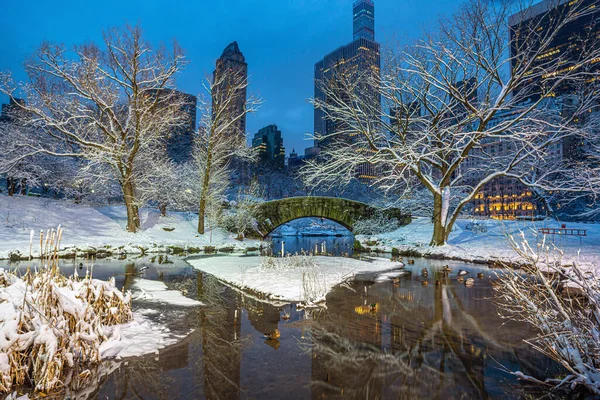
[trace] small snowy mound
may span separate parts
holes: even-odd
[[[165,283],[159,281],[155,281],[144,279],[137,279],[133,286],[136,291],[134,294],[134,300],[140,300],[170,304],[180,306],[194,306],[203,305],[203,303],[184,296],[180,291],[174,290],[168,290],[168,289]]]
[[[107,328],[107,333],[109,340],[100,345],[100,355],[102,359],[138,356],[151,353],[157,353],[158,350],[175,343],[180,338],[170,333],[168,328],[150,322],[143,314],[135,312],[134,315],[134,320],[128,323]]]
[[[375,259],[365,261],[347,258],[316,256],[292,256],[283,258],[222,256],[224,257],[209,257],[187,260],[193,267],[213,275],[220,280],[242,290],[249,290],[264,294],[272,301],[301,302],[308,304],[314,304],[323,302],[327,294],[337,285],[359,273],[365,272],[369,273],[386,271],[398,267],[399,263],[392,263],[387,259]]]
[[[401,276],[409,274],[409,272],[408,271],[400,270],[395,270],[397,271],[392,271],[384,273],[378,275],[375,279],[376,282],[385,282]]]

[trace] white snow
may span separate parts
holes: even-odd
[[[121,250],[127,253],[141,253],[139,246],[146,248],[148,252],[166,251],[166,246],[173,245],[184,247],[202,247],[208,245],[218,247],[233,246],[236,251],[240,251],[247,247],[257,247],[260,243],[252,240],[236,241],[234,236],[220,229],[215,229],[212,233],[212,242],[210,231],[200,236],[196,231],[198,219],[197,214],[184,212],[169,212],[167,217],[161,217],[157,209],[146,208],[140,209],[141,230],[135,234],[126,231],[126,211],[124,206],[120,205],[97,207],[73,203],[68,200],[58,200],[21,196],[10,197],[0,193],[0,259],[7,259],[12,251],[17,250],[24,256],[28,256],[31,230],[35,232],[33,239],[33,252],[35,256],[39,251],[38,239],[40,230],[61,225],[64,231],[61,248],[65,248],[85,250],[91,247],[100,248],[109,245],[114,249],[123,246]],[[171,231],[166,231],[162,228],[175,228]]]
[[[375,235],[360,235],[356,237],[366,247],[376,248],[390,252],[395,247],[401,251],[414,250],[425,255],[443,256],[449,258],[457,258],[467,261],[499,261],[516,262],[521,261],[509,244],[508,235],[512,235],[516,239],[523,231],[527,240],[533,245],[542,241],[542,236],[537,233],[539,228],[561,228],[561,223],[553,220],[535,221],[519,221],[479,220],[475,221],[487,227],[487,232],[474,232],[465,228],[473,220],[463,219],[458,219],[451,233],[447,245],[430,248],[429,244],[433,230],[433,225],[429,218],[415,218],[412,223],[400,228],[396,231]],[[578,259],[581,266],[586,269],[595,268],[600,275],[600,224],[573,223],[567,222],[565,227],[576,229],[587,229],[587,236],[581,237],[574,236],[546,235],[546,245],[555,246],[564,252],[563,264],[568,264]],[[376,241],[376,245],[367,246],[366,242]]]
[[[144,279],[136,279],[133,285],[134,292],[133,297],[134,300],[141,300],[153,302],[164,303],[180,306],[193,306],[204,305],[200,302],[186,297],[178,290],[169,290],[164,282]]]
[[[402,263],[392,262],[387,259],[374,259],[370,262],[347,258],[317,256],[310,258],[314,263],[314,269],[303,267],[295,267],[274,269],[261,266],[261,257],[218,256],[187,260],[193,267],[213,275],[218,279],[242,289],[248,289],[266,294],[273,300],[283,300],[292,302],[307,301],[307,297],[311,297],[310,302],[315,303],[322,301],[326,295],[333,287],[360,272],[377,272],[402,267]],[[306,293],[307,288],[319,288],[310,293]]]
[[[138,356],[158,352],[158,350],[174,343],[184,336],[172,334],[163,324],[149,320],[148,316],[154,313],[144,310],[133,313],[133,319],[126,323],[111,325],[104,324],[89,302],[90,295],[97,301],[104,299],[101,304],[114,304],[110,311],[114,316],[118,312],[117,305],[122,304],[126,313],[130,312],[128,307],[130,300],[129,293],[124,294],[116,288],[113,279],[107,282],[94,279],[77,280],[58,278],[49,270],[44,268],[35,276],[30,284],[15,275],[0,268],[0,378],[7,390],[11,388],[10,379],[11,368],[8,357],[15,352],[26,351],[34,346],[43,345],[38,356],[50,361],[57,355],[66,362],[65,366],[73,366],[76,358],[95,360],[98,356],[102,359]],[[184,298],[178,291],[168,291],[162,282],[155,286],[148,281],[140,284],[156,298],[179,305],[195,305],[200,303]],[[36,389],[52,388],[55,381],[43,382],[37,381]],[[52,306],[52,314],[48,315],[48,301],[56,298],[58,303]],[[69,323],[67,315],[73,316],[78,321],[74,329]],[[76,353],[78,346],[85,342],[85,355]],[[176,292],[175,296],[168,292]]]
[[[375,279],[376,282],[385,282],[409,273],[408,271],[393,271],[389,272],[385,272],[377,275]]]
[[[106,328],[107,341],[101,344],[99,349],[101,358],[104,359],[139,356],[152,353],[158,353],[159,350],[176,342],[182,338],[173,334],[165,327],[149,320],[142,313],[134,312],[134,318],[131,322]]]

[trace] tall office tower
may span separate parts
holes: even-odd
[[[581,58],[593,46],[597,46],[597,42],[600,35],[600,7],[596,6],[598,0],[545,0],[509,17],[510,35],[510,52],[513,70],[519,61],[519,56],[525,54],[526,57],[536,50],[536,41],[544,40],[545,32],[554,32],[558,29],[551,42],[544,53],[537,56],[533,62],[533,68],[542,68],[546,65],[550,66],[552,73],[546,74],[542,72],[533,74],[533,78],[529,81],[517,88],[513,93],[518,94],[525,86],[533,82],[538,87],[525,95],[534,100],[543,96],[558,96],[571,93],[574,89],[567,81],[550,93],[548,83],[552,82],[563,71],[567,71],[575,68],[586,70],[590,73],[600,71],[600,63],[592,61],[589,65],[582,65]],[[581,14],[578,18],[574,18],[559,29],[557,25],[572,7],[577,7],[577,12]],[[562,66],[559,70],[554,69],[558,65]]]
[[[375,24],[374,17],[374,4],[372,0],[359,0],[354,3],[353,10],[353,36],[354,40],[361,38],[369,39],[374,42],[375,38],[374,26]]]
[[[197,104],[197,100],[196,96],[172,89],[153,89],[148,91],[152,97],[156,96],[159,101],[159,106],[168,107],[173,104],[180,103],[178,111],[180,119],[179,124],[168,129],[168,139],[166,145],[166,150],[171,160],[177,163],[184,163],[192,158],[193,140],[196,128]]]
[[[217,61],[215,70],[213,74],[213,81],[216,85],[213,89],[213,111],[215,108],[215,102],[228,93],[232,85],[239,85],[247,81],[248,73],[248,67],[243,54],[240,50],[237,42],[234,41],[225,48],[221,56]],[[246,117],[244,111],[246,104],[247,93],[245,85],[231,94],[237,98],[231,104],[231,115],[235,117],[242,116],[232,129],[231,134],[245,135],[246,129]]]
[[[600,36],[600,8],[594,7],[598,0],[545,0],[509,17],[510,31],[510,53],[513,72],[518,65],[525,60],[531,60],[533,52],[539,51],[538,43],[546,39],[548,33],[554,34],[552,40],[543,53],[535,56],[530,69],[535,72],[529,74],[529,79],[513,91],[513,95],[523,102],[522,107],[526,107],[543,97],[542,106],[557,108],[561,114],[566,114],[578,94],[587,90],[596,90],[593,75],[598,73],[600,64],[596,59],[588,63],[583,62],[582,58],[588,57],[589,51],[598,45],[597,41]],[[474,203],[474,214],[502,219],[534,217],[548,212],[547,204],[532,190],[518,181],[508,178],[499,178],[490,182],[476,196]],[[543,161],[549,164],[572,160],[585,161],[589,144],[578,137],[567,137],[550,146]],[[498,157],[507,155],[510,150],[510,140],[487,140],[473,155],[466,165],[476,165],[478,152],[484,152]],[[564,81],[555,88],[551,88],[564,72],[571,71],[575,68],[590,75],[585,84],[575,84],[570,80]],[[522,111],[516,110],[500,111],[490,124],[495,124],[516,117]],[[576,7],[580,15],[559,28],[557,24],[564,20],[564,16],[573,11],[572,7]],[[561,206],[559,201],[555,211]]]
[[[254,136],[252,143],[252,147],[258,149],[259,155],[259,162],[264,165],[283,170],[285,161],[285,148],[283,144],[282,134],[275,124],[273,124],[260,129]]]
[[[327,85],[329,90],[334,90],[340,76],[348,80],[357,79],[371,73],[379,77],[381,64],[380,57],[380,45],[374,39],[374,3],[370,0],[359,0],[354,3],[353,12],[354,40],[349,44],[342,46],[331,52],[315,64],[314,71],[314,98],[326,104],[328,100],[326,95],[322,89],[322,85]],[[342,131],[346,128],[342,123],[326,118],[324,111],[319,108],[315,107],[314,112],[314,131],[316,136],[330,135]],[[356,95],[361,97],[364,102],[368,102],[374,109],[381,109],[381,101],[378,90],[358,84]],[[373,178],[375,173],[370,165],[365,164],[358,169],[357,175],[361,180]],[[327,147],[327,142],[314,143],[316,147]],[[374,119],[380,116],[374,114]]]
[[[185,120],[181,126],[172,129],[172,133],[167,144],[167,151],[172,160],[177,163],[182,163],[191,159],[192,155],[194,136],[196,129],[197,103],[197,99],[194,95],[181,92],[175,91],[176,96],[180,97],[182,104],[180,110]]]

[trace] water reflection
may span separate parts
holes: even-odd
[[[281,254],[282,246],[282,242],[284,242],[283,246],[285,254],[292,254],[306,252],[315,252],[315,247],[320,253],[324,243],[326,252],[336,256],[347,255],[353,255],[354,236],[350,235],[344,236],[292,236],[270,237],[266,239],[271,241],[271,249],[274,254]]]
[[[327,309],[309,311],[299,310],[294,304],[277,307],[246,296],[220,283],[212,277],[175,263],[166,268],[144,261],[122,261],[118,269],[114,263],[106,264],[108,270],[120,273],[122,285],[128,285],[144,262],[146,278],[164,280],[170,288],[182,289],[207,304],[185,312],[172,307],[154,305],[173,331],[184,333],[193,330],[182,342],[149,356],[108,363],[114,371],[101,379],[98,387],[89,397],[119,399],[158,399],[319,398],[482,399],[539,397],[539,388],[526,387],[500,369],[500,365],[535,376],[559,373],[558,367],[548,359],[524,346],[522,340],[534,335],[526,324],[506,323],[497,316],[495,305],[486,298],[492,295],[489,269],[457,263],[449,263],[457,272],[459,268],[468,269],[471,277],[482,271],[486,276],[470,288],[456,280],[456,272],[445,279],[441,273],[442,261],[417,260],[397,281],[387,279],[382,281],[372,274],[362,274],[351,284],[335,290],[327,296]],[[265,340],[263,333],[279,329],[281,337],[272,341]],[[421,268],[428,268],[430,285],[422,286]],[[141,302],[136,307],[149,307]]]

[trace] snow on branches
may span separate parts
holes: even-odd
[[[186,64],[182,51],[175,42],[169,52],[166,47],[153,48],[145,41],[140,26],[127,26],[120,29],[112,29],[104,33],[104,47],[89,42],[69,49],[59,44],[43,43],[35,55],[24,63],[30,82],[16,86],[8,73],[0,75],[0,90],[14,100],[18,90],[24,94],[24,101],[13,101],[20,109],[20,124],[31,129],[34,133],[9,138],[13,146],[10,158],[0,165],[14,166],[19,160],[38,155],[79,158],[85,164],[80,172],[100,184],[110,182],[117,185],[127,208],[128,217],[127,230],[136,231],[140,226],[137,182],[147,162],[142,162],[142,158],[153,161],[164,153],[164,145],[173,129],[186,123],[186,115],[180,111],[186,107],[185,98],[172,89],[174,77]]]
[[[331,130],[315,135],[322,148],[321,156],[309,162],[303,170],[304,180],[311,186],[347,184],[363,165],[369,165],[375,176],[371,183],[403,198],[422,190],[429,192],[434,226],[431,245],[444,245],[459,214],[487,184],[499,178],[513,179],[541,194],[558,191],[568,193],[598,191],[584,176],[599,176],[597,166],[574,168],[571,161],[554,155],[552,150],[570,140],[580,143],[594,140],[594,130],[589,128],[592,113],[600,99],[593,63],[600,55],[596,37],[581,38],[588,45],[544,59],[563,27],[594,11],[586,2],[576,2],[560,13],[547,12],[543,19],[530,20],[510,2],[499,4],[476,0],[469,0],[451,17],[441,20],[432,32],[411,44],[390,49],[385,56],[385,67],[381,74],[372,71],[357,73],[338,68],[331,78],[319,83],[323,95],[313,100],[315,107],[322,110]],[[511,54],[511,33],[520,22],[529,28],[520,30],[517,51]],[[564,88],[569,88],[569,95],[553,97]],[[547,22],[553,29],[536,29]],[[573,68],[564,68],[565,63],[575,63]],[[511,27],[506,23],[511,15]]]

